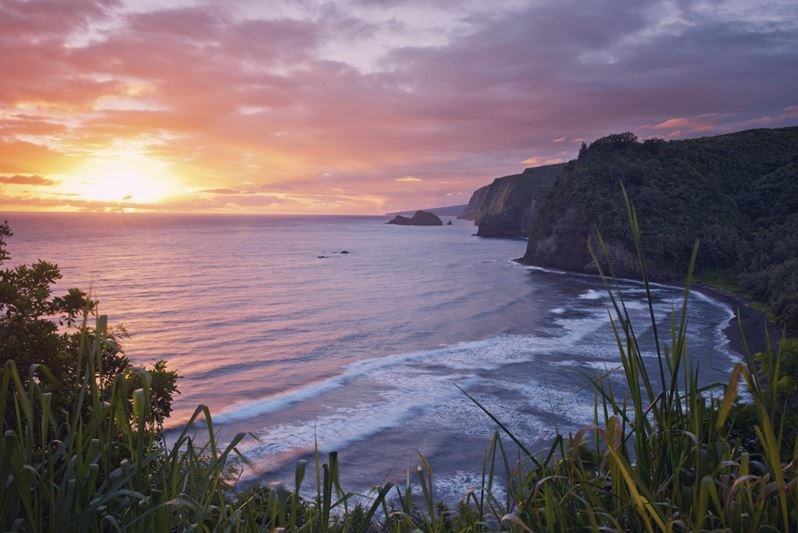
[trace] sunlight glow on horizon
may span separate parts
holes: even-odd
[[[91,157],[74,171],[68,175],[58,176],[62,181],[58,188],[58,192],[69,195],[74,195],[83,200],[109,202],[125,202],[149,204],[158,202],[177,191],[176,179],[169,173],[166,163],[134,153],[96,155]]]

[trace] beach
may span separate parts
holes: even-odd
[[[767,317],[765,313],[757,308],[747,299],[741,295],[703,284],[697,285],[695,289],[729,306],[735,315],[723,332],[729,340],[729,348],[738,354],[743,356],[747,353],[752,355],[758,352],[766,350],[769,341],[774,351],[783,335],[782,329]]]

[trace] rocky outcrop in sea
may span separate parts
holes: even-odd
[[[387,222],[388,224],[418,226],[439,226],[443,225],[442,220],[435,214],[427,211],[419,210],[410,218],[401,215],[397,215],[391,220]]]

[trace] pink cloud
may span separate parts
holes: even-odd
[[[653,129],[659,130],[666,129],[674,129],[688,126],[689,122],[687,118],[672,118],[654,125]]]
[[[409,38],[395,46],[381,43],[386,32],[412,32],[413,20],[387,22],[365,16],[356,4],[320,9],[311,16],[290,18],[242,17],[238,4],[224,3],[136,12],[121,3],[108,1],[0,0],[0,169],[3,174],[49,176],[67,172],[87,152],[125,145],[166,163],[191,191],[203,190],[201,203],[172,202],[170,209],[296,208],[375,211],[386,205],[401,209],[465,194],[499,175],[517,172],[519,166],[557,163],[576,154],[561,151],[564,131],[579,135],[568,142],[578,143],[643,124],[639,130],[673,138],[759,125],[778,126],[797,122],[798,32],[784,32],[752,20],[713,20],[660,32],[656,14],[667,7],[658,0],[645,7],[615,0],[602,0],[586,5],[570,0],[497,10],[488,2],[469,7],[475,11],[458,30],[442,31],[439,42],[430,46]],[[343,46],[386,49],[374,69],[364,70],[332,53]],[[408,188],[409,177],[422,175],[424,180]],[[798,27],[796,17],[786,17],[785,27]],[[690,6],[681,6],[683,16],[690,19]]]
[[[534,167],[553,164],[561,163],[564,161],[559,158],[549,158],[538,156],[533,156],[521,162],[530,167]]]

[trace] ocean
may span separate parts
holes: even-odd
[[[524,240],[477,238],[471,222],[455,220],[453,226],[417,227],[386,225],[387,217],[302,216],[206,216],[131,214],[0,214],[12,224],[11,265],[45,259],[58,263],[63,275],[57,291],[76,286],[91,292],[112,324],[124,325],[131,336],[123,343],[129,358],[140,364],[164,358],[181,376],[170,427],[179,427],[200,403],[209,406],[224,437],[242,431],[250,433],[239,448],[252,463],[244,479],[291,481],[296,460],[311,457],[316,442],[322,452],[339,451],[344,486],[359,491],[388,480],[403,481],[408,469],[414,472],[421,451],[432,464],[438,497],[454,501],[479,479],[483,458],[497,425],[459,390],[463,389],[481,402],[533,450],[542,449],[558,430],[567,434],[593,419],[591,376],[618,368],[619,357],[608,314],[609,300],[598,278],[526,267],[511,261],[524,254]],[[700,365],[702,382],[725,381],[736,357],[722,331],[733,315],[726,305],[694,292],[689,311],[689,356]],[[617,284],[646,347],[652,371],[656,363],[642,285],[624,280]],[[656,316],[667,338],[671,310],[681,304],[681,289],[655,285]],[[623,383],[617,372],[610,379]]]

